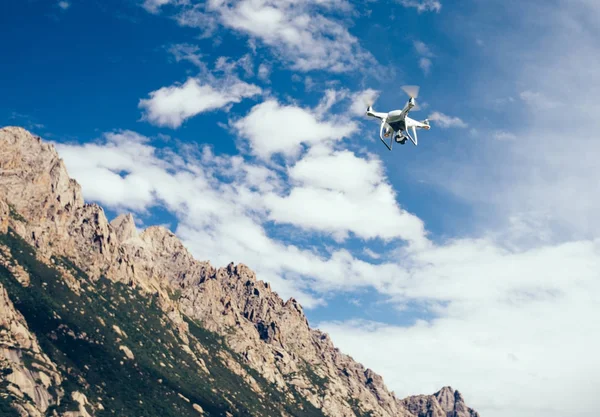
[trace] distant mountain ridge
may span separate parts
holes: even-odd
[[[430,417],[479,417],[478,413],[466,406],[461,394],[446,386],[435,394],[398,399],[385,386],[381,377],[336,349],[327,334],[311,329],[300,305],[295,299],[284,301],[242,263],[217,269],[207,262],[195,260],[175,235],[163,227],[151,227],[138,234],[132,215],[121,215],[109,223],[100,205],[84,203],[80,186],[70,177],[54,147],[20,127],[0,128],[0,411],[13,410],[23,416],[180,415],[230,415]],[[137,391],[127,391],[131,379],[136,379],[137,389],[150,395],[131,401]],[[123,395],[101,373],[122,384]],[[159,397],[170,401],[156,402]]]

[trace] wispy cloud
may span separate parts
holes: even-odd
[[[400,4],[406,7],[410,8],[414,8],[420,13],[430,11],[439,13],[441,11],[442,5],[440,1],[436,0],[398,0]]]
[[[428,119],[431,121],[435,121],[440,127],[445,128],[464,128],[468,127],[467,123],[458,117],[449,116],[444,114],[440,112],[435,111],[429,115]]]
[[[30,130],[37,131],[45,128],[44,124],[39,122],[32,116],[13,111],[10,114],[8,118],[9,120],[14,121],[21,124]]]
[[[526,90],[520,93],[519,97],[528,104],[535,108],[542,110],[546,110],[558,107],[559,103],[555,101],[550,99],[543,94],[539,92],[529,91],[531,90]]]
[[[494,139],[502,141],[514,140],[517,138],[515,134],[505,131],[501,130],[499,131],[494,131],[492,135]]]
[[[67,1],[60,1],[59,3],[58,1],[58,5],[62,10],[66,10],[72,5]]]
[[[202,60],[203,56],[200,52],[200,48],[196,45],[190,44],[175,44],[170,46],[168,50],[170,54],[172,54],[177,62],[183,61],[187,61],[193,64],[205,72],[207,69],[205,62]]]
[[[429,47],[424,42],[420,41],[414,41],[414,46],[417,53],[423,56],[428,57],[433,57],[434,55],[431,51]]]
[[[419,61],[419,66],[423,71],[425,75],[428,75],[430,73],[432,65],[432,63],[431,59],[427,58],[420,58]]]
[[[258,78],[266,82],[269,81],[270,76],[271,72],[271,68],[268,64],[262,63],[261,63],[258,68]]]
[[[346,72],[359,67],[370,67],[376,64],[373,56],[362,48],[357,38],[351,35],[345,26],[334,17],[335,13],[352,10],[352,6],[345,0],[326,1],[314,0],[305,0],[297,2],[263,0],[259,1],[249,0],[240,0],[232,2],[217,1],[194,5],[166,0],[147,0],[146,10],[156,12],[160,7],[169,3],[182,6],[176,17],[180,25],[201,28],[206,36],[220,26],[239,32],[259,41],[273,49],[277,57],[290,64],[293,69],[301,71],[324,70],[335,73]]]
[[[414,41],[414,45],[416,52],[422,57],[419,60],[419,67],[421,68],[425,75],[427,75],[430,73],[432,65],[432,59],[435,55],[431,51],[428,45],[421,41]]]
[[[189,0],[145,0],[142,4],[143,8],[150,13],[157,14],[159,13],[162,7],[170,4],[173,5],[180,5],[189,4]]]

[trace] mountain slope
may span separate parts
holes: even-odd
[[[161,227],[150,227],[138,235],[131,215],[120,216],[109,223],[101,207],[84,203],[79,185],[69,177],[65,167],[53,147],[23,129],[11,127],[0,129],[0,284],[5,288],[4,299],[11,318],[2,320],[0,368],[23,373],[36,367],[21,360],[35,349],[16,344],[16,340],[36,340],[46,378],[32,373],[28,388],[2,376],[0,408],[10,403],[23,414],[25,405],[36,412],[63,415],[208,415],[331,416],[474,417],[479,414],[465,406],[460,394],[447,387],[432,396],[421,396],[400,400],[387,390],[380,377],[337,350],[327,335],[310,328],[301,307],[293,298],[285,302],[243,264],[218,268],[194,259],[174,234]],[[40,399],[24,392],[40,392]],[[15,334],[11,323],[21,323]]]

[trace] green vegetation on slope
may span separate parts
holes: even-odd
[[[10,203],[9,206],[9,215],[14,219],[22,222],[27,223],[27,220],[22,216],[19,213]]]
[[[92,404],[102,404],[104,410],[95,411],[96,416],[199,416],[191,405],[199,404],[208,416],[225,416],[227,412],[235,416],[277,416],[284,410],[289,414],[300,417],[324,416],[321,412],[294,391],[292,402],[253,370],[245,366],[239,356],[229,351],[220,337],[189,320],[190,330],[206,350],[196,351],[195,343],[190,343],[190,347],[205,363],[211,374],[206,374],[182,348],[183,343],[153,296],[143,294],[121,283],[115,283],[103,278],[93,283],[83,272],[66,258],[54,258],[54,262],[70,269],[81,285],[80,295],[71,290],[62,278],[59,271],[36,260],[34,249],[10,230],[8,234],[0,235],[0,243],[9,247],[13,258],[29,272],[31,285],[23,288],[7,269],[0,266],[0,278],[16,308],[24,315],[31,331],[38,337],[41,347],[60,368],[64,377],[65,398],[56,411],[64,411],[76,409],[71,399],[71,391],[83,392]],[[242,378],[228,369],[218,355],[219,351],[226,351],[251,374],[265,394],[265,400],[261,399]],[[132,351],[135,359],[127,359],[120,346],[124,346]],[[8,399],[0,399],[0,411],[7,405]]]

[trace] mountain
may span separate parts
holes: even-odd
[[[208,262],[196,260],[173,233],[162,227],[150,227],[138,234],[132,215],[122,215],[109,222],[101,206],[84,202],[79,184],[70,177],[54,147],[20,127],[0,128],[0,416],[192,416],[479,417],[478,413],[467,407],[461,394],[448,386],[434,394],[399,399],[386,388],[381,377],[338,350],[326,334],[310,327],[300,304],[294,298],[284,301],[245,264],[216,268]]]

